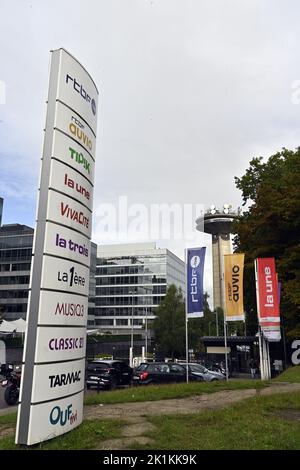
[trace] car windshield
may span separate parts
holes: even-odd
[[[136,368],[136,371],[143,371],[147,369],[149,364],[145,363],[141,364]]]
[[[90,371],[99,371],[110,368],[109,367],[109,364],[105,363],[90,363],[89,365],[88,363],[87,370]]]

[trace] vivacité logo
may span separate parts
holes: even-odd
[[[77,421],[77,409],[74,413],[72,410],[72,404],[71,404],[67,406],[67,408],[63,410],[60,406],[56,406],[52,409],[50,413],[49,420],[51,425],[55,425],[59,424],[62,426],[64,426],[69,422],[70,425]]]
[[[95,116],[96,114],[96,103],[94,99],[89,96],[89,95],[80,83],[74,78],[67,74],[66,77],[66,81],[67,85],[68,83],[72,84],[73,88],[76,92],[80,94],[80,95],[87,103],[91,103],[91,107],[93,115]]]

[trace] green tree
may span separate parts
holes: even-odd
[[[160,350],[173,359],[185,356],[185,302],[183,296],[182,291],[177,289],[175,285],[170,285],[167,290],[166,295],[160,305],[155,311],[156,318],[153,323],[153,330],[156,343]],[[214,314],[210,311],[208,303],[208,295],[204,294],[204,317],[199,319],[190,319],[188,323],[189,344],[189,348],[192,348],[196,352],[201,350],[201,340],[202,336],[215,333],[216,329],[215,324],[216,318]]]
[[[263,162],[261,157],[252,159],[249,167],[241,178],[235,178],[236,187],[242,191],[243,203],[249,207],[235,224],[235,252],[245,252],[245,301],[247,328],[247,332],[252,333],[257,332],[257,320],[254,263],[254,259],[258,257],[275,257],[279,280],[282,284],[281,299],[281,312],[284,322],[286,333],[291,337],[300,336],[300,147],[294,151],[285,149],[271,156],[267,162]]]

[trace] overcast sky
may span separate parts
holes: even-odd
[[[0,79],[6,88],[6,104],[0,104],[0,194],[5,200],[3,224],[17,222],[34,226],[40,159],[42,145],[50,50],[63,47],[72,53],[90,72],[100,90],[96,164],[94,208],[96,212],[101,203],[117,203],[118,196],[127,196],[129,204],[173,203],[214,204],[232,203],[234,207],[241,205],[241,197],[234,185],[234,176],[241,176],[253,156],[268,156],[285,146],[293,149],[299,145],[300,106],[292,102],[293,84],[300,79],[299,47],[300,43],[300,3],[296,0],[120,0],[52,1],[0,0]],[[183,242],[170,240],[159,243],[183,255]],[[102,239],[99,222],[95,216],[93,239],[100,243]],[[200,236],[192,244],[210,242]]]

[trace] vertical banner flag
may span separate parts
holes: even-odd
[[[187,290],[187,318],[194,318],[203,317],[203,276],[206,247],[198,248],[187,249],[187,264],[186,268]]]
[[[31,270],[27,316],[27,328],[23,356],[22,376],[16,433],[16,444],[33,445],[71,431],[81,423],[83,418],[83,404],[88,306],[94,175],[95,170],[98,90],[93,80],[87,71],[73,56],[63,49],[51,51],[51,61],[46,118],[38,200],[38,205]]]
[[[275,258],[259,258],[255,260],[255,266],[257,282],[257,307],[259,323],[265,335],[269,341],[279,341],[281,337],[280,332],[280,320],[279,297],[278,281],[275,266]]]
[[[225,271],[225,289],[226,311],[226,321],[245,321],[244,307],[243,302],[243,281],[244,259],[244,254],[228,254],[224,255]]]

